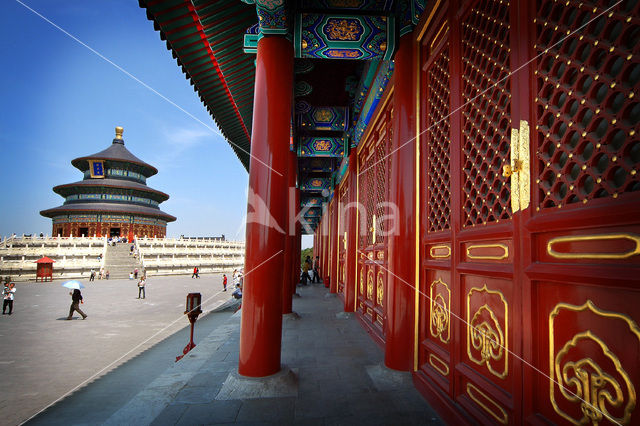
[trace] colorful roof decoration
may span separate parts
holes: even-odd
[[[243,50],[243,38],[246,30],[257,22],[256,7],[239,1],[175,0],[154,1],[150,0],[139,0],[140,6],[146,9],[148,18],[154,22],[154,26],[170,50],[212,117],[238,157],[247,170],[249,166],[250,136],[252,117],[255,70],[253,56],[245,54]]]

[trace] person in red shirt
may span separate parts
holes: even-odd
[[[227,292],[227,278],[226,274],[223,274],[223,285],[224,289],[223,291]]]

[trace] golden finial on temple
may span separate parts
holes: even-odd
[[[115,139],[120,139],[121,141],[123,132],[123,127],[118,126],[115,128],[115,132],[116,134]]]

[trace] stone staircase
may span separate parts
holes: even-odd
[[[139,277],[142,270],[142,267],[138,260],[129,254],[131,243],[118,243],[114,246],[108,246],[106,252],[104,270],[110,272],[109,279],[127,278],[129,277],[129,273],[138,268],[139,272]]]

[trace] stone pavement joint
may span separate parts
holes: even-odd
[[[227,340],[237,327],[227,324],[219,327],[199,343],[183,359],[152,382],[123,407],[113,414],[104,424],[109,425],[140,424],[150,424],[178,394],[208,360],[208,355],[216,352]],[[231,320],[239,326],[240,311],[232,316]]]

